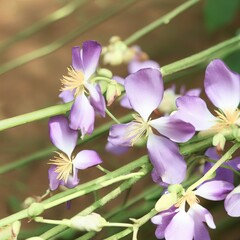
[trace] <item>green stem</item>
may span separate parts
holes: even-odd
[[[138,171],[143,173],[143,175],[139,177],[135,177],[125,181],[118,187],[88,207],[76,215],[87,215],[93,212],[97,209],[103,206],[109,202],[110,201],[114,199],[118,196],[124,191],[129,188],[147,174],[152,168],[150,163],[145,163],[145,164],[141,166],[141,170]],[[60,238],[60,234],[68,228],[65,226],[57,226],[42,234],[40,237],[44,239],[48,239],[52,237],[57,238],[55,239]]]
[[[122,124],[121,123],[110,111],[106,108],[106,110],[105,110],[108,116],[114,121],[118,124]]]
[[[123,223],[115,223],[109,222],[107,223],[106,223],[104,227],[133,227],[133,224]]]
[[[57,150],[57,148],[55,147],[49,147],[49,148],[39,151],[29,156],[20,159],[2,166],[0,166],[0,174],[2,174],[18,168],[22,167],[27,164],[37,160],[46,158],[47,157]],[[94,131],[90,136],[86,135],[83,139],[79,139],[77,143],[77,145],[83,144],[88,142],[102,135],[102,134],[107,132],[114,122],[112,121],[111,121],[95,129],[94,130]],[[132,119],[132,114],[129,114],[125,116],[120,118],[119,121],[123,123],[128,122]]]
[[[205,181],[209,179],[212,175],[223,163],[232,158],[232,154],[240,147],[240,143],[236,143],[212,166],[205,174],[205,175],[193,184],[187,189],[187,192],[193,190]]]
[[[153,22],[141,29],[137,31],[129,37],[123,41],[128,45],[129,45],[155,29],[160,26],[164,24],[167,24],[174,18],[178,15],[186,10],[200,1],[201,0],[189,0],[184,3],[176,8],[172,11],[160,18]]]
[[[62,38],[56,41],[55,41],[48,45],[38,49],[19,57],[0,66],[0,75],[25,64],[33,60],[40,58],[49,54],[57,50],[80,35],[92,28],[96,26],[105,21],[114,15],[127,8],[137,0],[122,0],[121,3],[110,8],[100,14],[100,15],[84,24],[85,25],[79,27],[73,31],[67,34]]]
[[[24,30],[19,31],[17,34],[10,38],[0,43],[0,53],[2,53],[7,48],[16,43],[26,38],[27,38],[36,33],[42,29],[55,22],[61,19],[65,18],[71,14],[78,8],[84,4],[88,0],[73,0],[64,6],[58,9],[44,18],[33,24],[29,27]]]

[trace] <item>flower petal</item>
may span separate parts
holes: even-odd
[[[168,116],[166,117],[162,117],[150,121],[150,125],[154,128],[161,134],[171,139],[172,141],[177,142],[185,142],[191,138],[195,133],[195,129],[192,125],[181,120],[177,119],[173,116]]]
[[[81,95],[79,95],[75,100],[72,106],[70,114],[70,127],[75,130],[80,129],[82,134],[82,138],[85,134],[91,134],[93,131],[94,127],[95,115],[93,107],[90,105],[89,101],[85,95],[83,94]]]
[[[233,191],[228,194],[225,200],[224,205],[225,208],[229,216],[236,217],[240,217],[240,185],[233,190]]]
[[[194,229],[194,223],[193,219],[185,212],[186,211],[180,210],[173,218],[172,220],[167,227],[165,231],[165,238],[168,240],[180,240],[184,239],[185,240],[191,240],[193,239]]]
[[[55,172],[56,167],[55,165],[51,165],[51,166],[48,171],[49,185],[50,190],[53,191],[57,189],[60,184],[60,180],[57,179],[58,173]]]
[[[77,175],[77,171],[78,173],[77,169],[74,169],[73,177],[72,175],[69,175],[66,183],[63,181],[62,180],[60,184],[66,186],[68,188],[72,188],[76,187],[79,183],[80,181]]]
[[[84,151],[80,151],[76,156],[73,161],[73,166],[78,169],[83,170],[93,166],[101,164],[102,162],[101,158],[99,156],[96,151],[90,150],[82,150]]]
[[[82,52],[82,58],[84,73],[86,79],[89,79],[92,74],[96,71],[98,64],[101,52],[102,49],[100,44],[98,42],[94,41],[87,41],[83,43]]]
[[[129,62],[128,67],[128,72],[131,73],[137,72],[138,70],[146,68],[154,68],[159,70],[160,69],[160,65],[156,62],[152,60],[141,61],[135,60],[133,60]]]
[[[128,138],[128,131],[129,125],[130,127],[132,123],[131,122],[127,124],[116,124],[111,126],[109,133],[108,142],[116,146],[120,146],[127,147],[131,146],[131,138]]]
[[[162,77],[159,70],[153,69],[147,68],[149,69],[142,69],[137,72],[130,75],[125,79],[125,85],[126,93],[130,103],[134,110],[138,112],[145,121],[146,121],[154,109],[158,107],[162,99],[163,95],[163,82]]]
[[[74,47],[72,49],[72,65],[75,70],[80,71],[78,70],[83,70],[83,66],[81,56],[81,51],[82,51],[80,47],[78,46]]]
[[[73,91],[67,90],[63,91],[59,94],[59,96],[62,100],[64,103],[70,102],[74,100],[74,96]]]
[[[218,180],[214,180],[212,181],[208,181],[199,186],[195,192],[195,194],[202,197],[210,200],[214,200],[216,201],[225,199],[225,198],[230,191],[234,188],[233,184],[229,182]]]
[[[158,136],[153,134],[150,134],[148,138],[147,144],[148,154],[149,152],[149,157],[153,166],[159,175],[162,179],[163,182],[171,184],[174,184],[182,182],[185,177],[186,171],[186,163],[181,155],[180,156],[179,150],[177,145],[171,141],[163,137]]]
[[[234,111],[238,107],[240,100],[240,75],[230,70],[219,58],[215,60],[211,61],[206,70],[204,84],[206,93],[208,97],[212,102],[215,106],[225,111]]]
[[[108,142],[105,147],[106,151],[110,152],[110,153],[118,155],[126,153],[129,149],[129,147],[119,146],[117,146],[109,142]]]
[[[177,99],[176,102],[178,109],[178,111],[174,113],[174,116],[186,122],[190,123],[195,127],[196,131],[200,131],[210,129],[216,123],[216,119],[209,111],[206,105],[206,104],[201,98],[192,96],[182,96]]]
[[[89,90],[90,96],[90,102],[91,104],[98,113],[103,117],[105,117],[105,115],[106,105],[105,100],[101,92],[101,89],[99,85],[96,85],[94,86],[88,83],[87,88]]]
[[[132,107],[127,96],[128,95],[123,95],[123,96],[120,101],[120,105],[125,108],[130,109],[132,109]]]
[[[199,96],[201,93],[201,88],[193,88],[195,89],[191,89],[187,91],[186,91],[184,95],[190,96],[194,96],[199,97]]]
[[[55,116],[50,118],[49,123],[49,130],[51,142],[60,150],[65,153],[71,158],[72,151],[73,151],[76,145],[78,137],[78,132],[70,128],[69,125],[68,121],[66,117],[62,115],[58,115],[60,116]]]

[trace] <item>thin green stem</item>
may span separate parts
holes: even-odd
[[[125,181],[118,187],[88,207],[76,215],[87,215],[91,213],[97,209],[103,206],[109,202],[110,201],[114,199],[118,196],[124,191],[129,188],[143,177],[150,171],[152,167],[151,167],[150,163],[144,163],[146,164],[142,165],[140,170],[138,171],[143,173],[144,174],[139,177],[135,177]],[[56,239],[60,237],[61,233],[67,229],[67,227],[65,226],[56,226],[43,234],[40,236],[44,239],[48,239],[52,237],[56,238]]]
[[[55,147],[48,147],[48,148],[37,152],[33,154],[2,166],[0,166],[0,174],[3,174],[15,169],[19,169],[21,167],[25,166],[25,165],[40,159],[44,159],[50,155],[55,151],[58,149]],[[83,139],[79,139],[77,143],[77,145],[83,144],[88,142],[100,136],[108,131],[114,122],[112,121],[111,121],[95,129],[94,128],[94,132],[89,136],[87,134]],[[128,122],[132,119],[132,114],[129,114],[125,116],[120,118],[119,121],[123,123]]]
[[[133,224],[123,223],[117,223],[109,222],[107,223],[106,223],[104,227],[133,227]]]
[[[67,34],[62,38],[53,42],[50,44],[38,49],[19,57],[0,66],[0,74],[2,74],[21,66],[33,60],[35,60],[42,57],[47,55],[57,50],[80,35],[92,28],[96,26],[105,21],[114,15],[125,9],[135,2],[137,1],[135,0],[123,0],[120,4],[116,5],[114,5],[109,9],[108,9],[95,18],[90,20],[83,26],[81,26],[77,28],[73,31]]]
[[[193,190],[205,181],[209,179],[212,175],[223,163],[232,158],[232,154],[238,149],[240,148],[240,143],[236,143],[212,166],[204,175],[204,176],[197,181],[188,188],[187,191],[191,191]]]
[[[25,29],[20,31],[15,35],[12,37],[7,39],[0,43],[0,53],[1,53],[9,47],[14,44],[22,40],[27,38],[41,30],[51,24],[70,15],[78,8],[88,1],[86,0],[73,0],[62,7],[58,9],[44,18],[36,22],[29,27]]]
[[[141,29],[137,31],[125,40],[124,42],[128,45],[132,44],[134,42],[150,32],[154,30],[158,27],[164,24],[168,24],[171,20],[181,13],[185,11],[192,6],[199,2],[201,0],[191,0],[187,1],[173,10],[167,14],[161,17],[160,18]]]
[[[122,124],[121,123],[110,111],[106,108],[106,110],[105,110],[107,114],[112,120],[118,124]]]

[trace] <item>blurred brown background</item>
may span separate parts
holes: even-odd
[[[173,9],[185,1],[179,0],[138,0],[109,19],[79,35],[59,49],[48,55],[37,59],[17,68],[0,75],[1,86],[0,91],[0,118],[3,119],[29,112],[42,108],[55,105],[59,102],[58,96],[61,76],[66,73],[66,69],[71,63],[71,46],[80,45],[84,40],[93,39],[104,45],[108,44],[109,38],[114,35],[119,35],[123,40],[139,29]],[[220,30],[213,33],[207,31],[204,23],[203,8],[206,2],[202,1],[175,18],[169,24],[162,26],[138,40],[137,44],[162,66],[188,56],[234,36],[238,27],[240,17],[236,16],[231,23]],[[97,17],[105,14],[113,8],[121,7],[124,1],[98,0],[92,0],[85,3],[69,16],[48,26],[39,32],[24,40],[10,46],[0,54],[0,67],[16,58],[49,44],[66,36],[76,29],[83,28],[91,21]],[[16,205],[30,195],[42,195],[48,186],[47,171],[48,167],[47,163],[48,159],[43,159],[27,166],[7,173],[0,176],[0,201],[1,205],[0,218],[4,217],[15,211]],[[63,6],[72,1],[62,0],[50,0],[46,1],[36,0],[0,0],[0,42],[4,41]],[[1,132],[0,159],[0,166],[19,159],[51,145],[48,134],[47,120],[43,120],[21,126]],[[104,160],[110,160],[111,164],[104,162],[105,166],[113,169],[123,163],[121,157],[114,157],[103,150],[100,153]],[[190,86],[202,86],[204,71],[197,74],[187,76],[182,80]],[[229,233],[219,235],[212,231],[212,235],[218,236],[212,239],[226,239],[238,240],[240,235],[239,228],[231,229],[232,238]],[[53,210],[50,216],[54,218],[60,218],[72,215],[71,211],[66,210],[64,206],[60,206],[61,211]],[[126,76],[126,66],[111,69],[119,75]],[[87,202],[78,201],[72,205],[81,207],[72,211],[77,212],[87,206]],[[154,239],[154,227],[149,225],[150,232],[149,239]],[[134,160],[138,154],[138,150],[133,150],[130,156]],[[146,239],[140,235],[138,239]],[[87,174],[93,173],[92,168]],[[23,226],[28,228],[26,221]],[[87,181],[82,176],[82,182]],[[216,213],[216,223],[219,220]],[[89,148],[96,148],[93,144]]]

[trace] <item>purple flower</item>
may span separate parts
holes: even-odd
[[[63,185],[69,188],[72,188],[79,184],[79,180],[77,175],[78,171],[103,163],[99,156],[95,151],[91,150],[83,150],[79,152],[76,156],[73,156],[73,151],[77,143],[78,136],[78,132],[70,128],[66,116],[61,115],[50,118],[49,123],[49,129],[51,142],[60,150],[54,158],[50,160],[50,164],[52,164],[48,172],[50,184],[50,188],[52,191],[58,188],[59,185]]]
[[[183,121],[171,116],[167,117],[162,117],[157,119],[151,120],[150,116],[154,110],[158,107],[162,99],[163,93],[163,81],[160,72],[155,69],[150,68],[146,69],[142,69],[137,72],[130,75],[125,79],[125,84],[126,94],[132,107],[137,113],[133,115],[134,119],[131,123],[113,125],[110,130],[108,141],[115,146],[123,146],[125,147],[132,146],[142,139],[147,139],[147,147],[150,159],[154,167],[165,183],[179,183],[184,179],[186,171],[186,164],[182,156],[180,155],[178,147],[174,142],[184,142],[191,138],[195,132],[195,131],[192,125],[184,122]],[[163,136],[158,135],[154,132],[157,132]]]
[[[59,95],[63,100],[65,102],[74,101],[71,109],[70,116],[70,127],[75,130],[80,129],[82,134],[82,138],[85,134],[91,134],[94,128],[95,112],[99,113],[103,118],[105,115],[105,110],[106,106],[104,98],[102,95],[100,85],[92,82],[93,77],[98,65],[99,59],[101,52],[101,46],[97,42],[93,41],[87,41],[83,43],[82,48],[78,47],[72,47],[72,66],[68,68],[68,76],[63,76],[63,79],[61,81],[63,86],[61,89],[62,93]]]
[[[211,129],[217,132],[221,131],[223,129],[232,125],[240,126],[240,111],[238,107],[240,100],[240,75],[232,71],[220,60],[216,59],[211,62],[207,67],[205,75],[204,85],[206,94],[210,100],[217,108],[217,110],[215,110],[216,116],[212,115],[208,109],[206,103],[201,98],[197,97],[189,96],[185,96],[178,98],[176,103],[179,110],[174,114],[181,119],[192,124],[195,128],[195,129],[199,131]]]
[[[225,200],[224,205],[225,208],[228,214],[229,215],[233,217],[240,217],[240,185],[239,185],[228,194]]]

